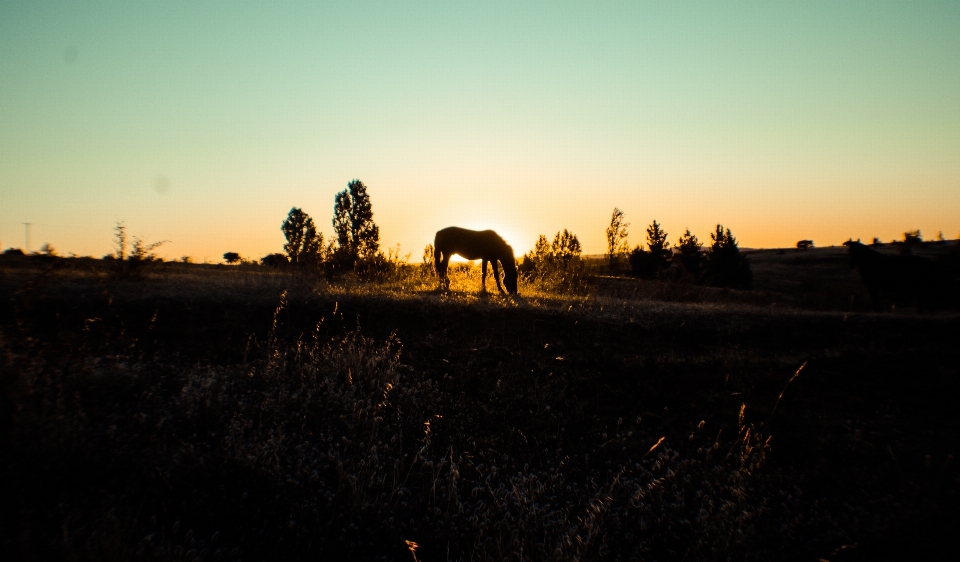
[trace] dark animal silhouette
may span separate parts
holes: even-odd
[[[505,292],[501,284],[498,263],[503,266],[503,282],[508,292],[517,294],[517,282],[518,274],[513,249],[493,230],[476,231],[457,227],[449,227],[436,232],[434,244],[434,257],[436,271],[442,287],[449,289],[449,279],[446,274],[450,256],[457,254],[469,260],[482,259],[481,274],[481,293],[486,291],[485,283],[488,261],[492,264],[497,287],[501,293]]]
[[[940,284],[933,261],[922,257],[911,255],[888,255],[880,253],[857,241],[850,239],[842,245],[848,246],[850,267],[859,269],[861,276],[869,291],[875,308],[879,310],[887,308],[891,305],[915,303],[920,311],[933,309]]]

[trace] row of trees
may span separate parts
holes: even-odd
[[[366,186],[359,179],[353,179],[345,190],[336,194],[332,222],[336,239],[326,242],[322,233],[318,231],[312,218],[300,208],[292,208],[281,226],[286,242],[283,247],[284,253],[271,254],[261,259],[261,264],[275,266],[291,265],[299,268],[322,271],[329,274],[339,271],[355,270],[364,275],[382,273],[390,264],[379,248],[379,228],[373,220],[372,204]]]
[[[722,287],[748,288],[752,286],[752,273],[748,260],[740,254],[738,244],[730,229],[717,224],[715,232],[711,233],[711,245],[705,250],[698,238],[687,229],[672,248],[668,239],[668,234],[655,219],[646,230],[646,249],[639,245],[629,252],[627,223],[623,212],[616,207],[612,214],[610,224],[606,230],[608,267],[612,274],[622,270],[626,261],[629,265],[629,270],[632,274],[645,279],[686,279],[699,283]]]
[[[688,228],[673,247],[668,240],[668,234],[655,219],[646,230],[646,248],[639,245],[630,250],[628,226],[623,211],[615,207],[606,233],[608,270],[615,275],[625,270],[635,276],[646,279],[684,280],[721,287],[749,288],[752,284],[752,272],[748,260],[740,254],[738,243],[730,229],[718,224],[711,236],[711,244],[707,249]],[[556,289],[569,289],[581,286],[584,267],[581,257],[582,247],[576,234],[565,229],[556,233],[551,244],[546,236],[540,235],[532,251],[524,255],[518,269],[522,274]]]

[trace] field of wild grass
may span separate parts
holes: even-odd
[[[450,293],[437,293],[431,272],[412,265],[373,285],[348,278],[331,281],[264,268],[154,264],[139,277],[119,279],[95,262],[63,260],[0,260],[0,374],[2,382],[2,541],[14,559],[217,559],[550,560],[886,559],[909,556],[935,559],[957,547],[958,366],[955,347],[957,313],[866,312],[863,291],[845,264],[824,250],[817,264],[790,265],[793,256],[757,259],[754,291],[728,291],[689,285],[587,275],[582,283],[520,283],[520,298],[478,293],[478,268],[453,267]]]

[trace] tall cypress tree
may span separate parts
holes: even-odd
[[[360,259],[371,258],[379,254],[379,228],[373,221],[373,214],[371,201],[365,185],[359,179],[355,179],[348,184],[347,189],[337,194],[335,198],[333,225],[337,238],[338,247],[337,254],[342,264],[351,267]]]

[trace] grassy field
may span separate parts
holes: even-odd
[[[375,286],[347,279],[328,281],[258,267],[152,264],[139,279],[117,279],[101,261],[0,257],[0,374],[2,378],[2,534],[5,550],[17,559],[147,559],[620,560],[857,560],[944,557],[957,550],[960,423],[957,419],[960,315],[950,310],[921,315],[909,308],[876,314],[843,248],[750,252],[756,289],[742,291],[604,276],[590,277],[579,294],[558,294],[521,282],[519,298],[478,294],[478,268],[456,267],[450,293],[437,293],[431,273],[411,267]]]

